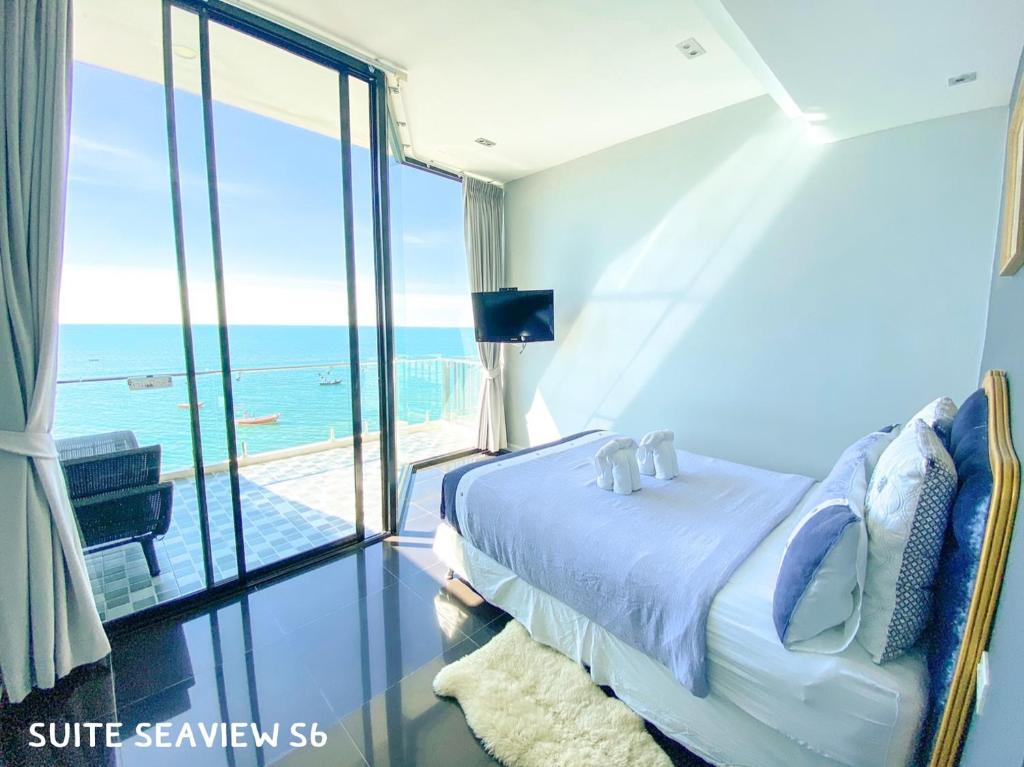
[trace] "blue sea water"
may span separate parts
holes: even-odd
[[[175,376],[169,388],[131,391],[124,377],[185,372],[185,360],[182,329],[172,325],[61,325],[55,431],[58,438],[125,429],[134,431],[140,444],[162,444],[164,472],[192,466],[192,445],[189,413],[186,377]],[[280,413],[277,424],[237,428],[238,449],[256,453],[326,440],[332,431],[338,439],[352,434],[352,410],[347,327],[295,326],[230,326],[229,345],[236,418]],[[451,407],[475,408],[479,374],[476,368],[476,349],[471,328],[395,328],[398,420],[414,423],[442,417],[446,389]],[[199,324],[193,327],[203,453],[206,464],[227,460],[227,447],[218,327]],[[379,430],[376,329],[360,326],[358,335],[361,364],[361,409],[365,430]],[[236,372],[245,368],[313,365],[290,370]],[[441,360],[466,359],[466,364],[442,364]],[[341,381],[336,385],[320,385],[321,379]]]

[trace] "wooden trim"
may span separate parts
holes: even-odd
[[[1022,144],[1024,144],[1024,86],[1020,86],[1012,104],[1007,143],[1005,174],[1003,190],[1003,206],[999,236],[999,267],[1001,276],[1009,276],[1015,274],[1024,264],[1024,157],[1022,157]]]
[[[978,663],[988,643],[1007,559],[1020,490],[1020,465],[1013,447],[1010,428],[1010,413],[1007,380],[1004,371],[991,370],[985,375],[982,385],[988,397],[989,455],[993,481],[991,502],[975,585],[963,638],[948,696],[931,755],[930,767],[951,767],[956,763],[972,709]]]

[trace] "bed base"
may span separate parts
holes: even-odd
[[[503,567],[469,545],[449,524],[440,525],[432,548],[441,561],[462,581],[523,624],[535,640],[552,647],[587,668],[596,684],[610,687],[629,708],[708,763],[731,767],[841,767],[844,763],[813,750],[756,719],[731,702],[712,694],[704,698],[695,698],[661,666],[592,623],[584,632],[578,625],[588,621],[564,604],[509,572],[495,580],[494,569]],[[888,761],[886,767],[897,767],[903,760]],[[650,668],[656,664],[664,673],[652,673]]]
[[[953,767],[957,764],[973,707],[978,664],[988,645],[1004,574],[1020,492],[1020,465],[1012,443],[1008,384],[1005,371],[989,370],[981,383],[987,398],[988,451],[992,483],[984,536],[962,639],[957,650],[955,667],[946,698],[934,706],[940,712],[931,743],[918,758],[929,767]],[[734,713],[725,708],[709,718],[700,710],[683,726],[677,716],[675,733],[671,724],[651,716],[643,693],[634,689],[622,689],[610,679],[594,676],[598,684],[609,684],[626,704],[694,752],[713,763],[734,763],[735,743],[719,750],[715,743],[735,741],[739,730],[748,727],[757,734],[757,748],[764,749],[755,763],[794,767],[837,764],[827,757],[807,749],[734,707]],[[463,541],[455,530],[443,524],[435,540],[434,550],[449,568],[447,578],[459,577],[474,586],[460,547]],[[515,585],[510,583],[482,596],[522,620],[503,592]],[[559,637],[536,637],[579,662],[589,664],[578,646],[560,646]],[[551,600],[552,607],[566,609],[569,621],[576,613],[545,593],[535,590],[537,598]],[[533,588],[513,576],[513,580],[527,588]],[[740,749],[750,753],[750,743]],[[712,701],[713,694],[702,701]]]

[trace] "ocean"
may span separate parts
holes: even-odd
[[[170,388],[131,390],[125,377],[184,373],[185,359],[181,327],[169,325],[61,325],[55,431],[57,439],[123,429],[134,431],[140,444],[161,444],[163,472],[192,467],[192,449],[186,377],[174,376]],[[347,326],[230,326],[229,341],[236,418],[280,414],[277,424],[237,428],[238,450],[259,453],[326,440],[332,432],[338,439],[353,434]],[[460,414],[476,411],[480,377],[472,328],[399,328],[395,329],[397,397],[397,419],[411,424],[436,419],[447,413]],[[217,326],[195,325],[193,329],[204,461],[209,464],[227,459],[227,446]],[[376,334],[373,327],[359,327],[362,417],[366,431],[379,431]],[[294,369],[244,372],[247,368],[302,366]],[[321,380],[340,382],[321,386]]]

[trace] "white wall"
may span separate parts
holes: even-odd
[[[977,386],[997,219],[1007,110],[999,108],[936,120],[823,146],[811,144],[764,96],[617,146],[509,184],[505,195],[510,286],[555,289],[557,340],[506,357],[508,418],[512,443],[522,446],[597,425],[633,434],[668,425],[687,449],[772,468],[823,475],[845,445],[874,427],[908,418],[923,403],[944,393],[961,400]]]
[[[1003,588],[989,645],[992,685],[983,715],[973,717],[964,749],[962,763],[966,767],[990,767],[996,765],[1021,765],[1024,761],[1024,667],[1021,661],[1021,638],[1024,634],[1024,531],[1024,510],[1018,509],[1014,533],[1004,576]],[[1011,430],[1018,456],[1024,458],[1024,270],[1011,277],[1003,277],[993,270],[988,318],[981,369],[1003,369],[1007,371],[1011,405]],[[1024,53],[1022,53],[1016,88],[1024,88]]]

